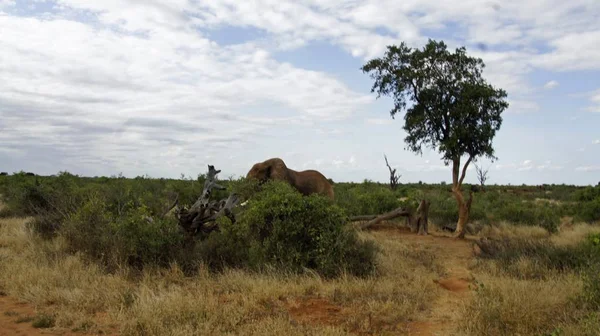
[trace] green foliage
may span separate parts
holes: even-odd
[[[303,196],[286,183],[275,181],[264,183],[259,193],[255,194],[235,225],[223,223],[221,231],[212,233],[208,240],[202,243],[200,248],[205,260],[225,266],[246,266],[252,269],[262,269],[266,267],[274,267],[300,273],[305,268],[311,269],[326,277],[336,276],[345,271],[356,276],[367,276],[375,270],[375,254],[377,250],[372,242],[360,242],[355,232],[345,226],[345,212],[326,198],[314,195],[307,197]]]
[[[581,220],[587,222],[591,222],[589,223],[600,221],[600,197],[599,197],[591,201],[584,203],[582,203],[578,213],[577,214],[577,218]]]
[[[551,232],[555,232],[557,231],[560,220],[557,207],[547,204],[539,204],[529,203],[521,204],[514,202],[507,204],[498,210],[498,216],[514,224],[531,225],[541,226]]]
[[[182,261],[182,248],[184,236],[178,229],[177,225],[174,221],[154,218],[150,221],[146,218],[151,218],[147,207],[141,206],[136,208],[129,206],[121,216],[116,216],[110,212],[104,199],[97,195],[91,195],[88,201],[83,204],[77,211],[70,215],[61,227],[60,232],[73,252],[79,251],[92,258],[101,262],[111,270],[121,265],[128,265],[140,269],[147,265],[167,266],[174,261]]]
[[[361,184],[341,185],[336,185],[335,193],[336,197],[336,204],[343,208],[346,213],[350,216],[361,215],[373,215],[385,213],[395,209],[402,205],[397,192],[392,191],[388,186],[378,184],[370,182],[365,182]]]
[[[582,189],[576,191],[573,195],[574,200],[576,201],[583,202],[596,200],[600,199],[600,185],[598,185],[594,187],[586,187]]]
[[[388,46],[384,57],[370,60],[360,69],[364,72],[369,73],[375,81],[370,92],[377,91],[378,95],[391,95],[394,101],[394,106],[390,112],[392,117],[406,108],[404,129],[408,134],[405,139],[409,149],[420,154],[424,145],[439,150],[446,162],[459,160],[466,153],[472,158],[485,155],[493,159],[492,141],[502,122],[501,113],[509,106],[505,99],[507,95],[505,91],[491,86],[482,78],[483,60],[467,56],[465,47],[457,48],[454,53],[449,52],[444,42],[437,42],[430,39],[422,50],[409,48],[403,41],[399,46]],[[409,103],[413,104],[407,109]]]
[[[421,199],[429,199],[431,203],[429,216],[431,221],[439,225],[455,223],[458,217],[455,200],[448,185],[406,183],[391,191],[388,184],[365,181],[361,183],[335,183],[336,200],[332,202],[316,197],[299,197],[286,185],[276,188],[274,183],[260,186],[256,182],[243,179],[219,181],[228,190],[216,191],[213,198],[224,198],[232,191],[238,193],[243,201],[250,200],[246,214],[235,208],[239,221],[234,225],[226,218],[220,218],[220,232],[213,232],[208,239],[199,244],[188,244],[179,233],[177,224],[173,218],[159,219],[178,193],[180,204],[192,204],[202,191],[204,176],[179,180],[167,179],[110,177],[88,178],[62,172],[54,176],[32,176],[22,173],[0,177],[0,192],[3,196],[4,215],[34,216],[34,220],[30,222],[35,232],[49,238],[59,234],[66,238],[72,252],[78,251],[112,268],[122,264],[128,264],[139,268],[148,265],[167,265],[174,261],[190,269],[203,262],[216,269],[225,266],[260,268],[267,265],[297,270],[306,267],[318,267],[323,274],[337,274],[329,260],[334,260],[356,274],[368,274],[359,269],[364,266],[368,270],[372,264],[360,260],[369,260],[370,246],[353,241],[352,234],[339,233],[347,216],[381,214],[401,206],[416,207]],[[599,221],[597,188],[562,185],[546,185],[543,189],[536,186],[501,186],[489,185],[484,192],[475,193],[470,220],[493,225],[503,220],[518,225],[538,225],[554,232],[562,216],[571,216],[578,220]],[[345,251],[319,257],[312,249],[317,249],[315,234],[329,244],[334,233],[347,237],[335,242],[352,248],[334,245],[336,249]],[[541,252],[547,262],[559,268],[578,263],[578,256],[568,259],[567,253],[547,249]],[[274,230],[271,236],[257,235],[275,224],[284,231]],[[302,239],[311,242],[301,246],[287,246]],[[302,236],[304,227],[311,228],[313,236]],[[531,254],[544,248],[526,247]],[[290,255],[280,255],[283,250],[290,251]],[[506,260],[515,261],[509,255]]]

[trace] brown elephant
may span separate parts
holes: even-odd
[[[294,187],[304,195],[309,195],[314,193],[326,196],[333,200],[334,196],[333,188],[325,176],[315,170],[296,171],[287,167],[282,159],[278,158],[272,158],[265,161],[254,164],[247,174],[246,178],[255,178],[262,181],[269,180],[267,179],[285,181]]]

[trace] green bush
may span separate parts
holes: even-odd
[[[391,211],[400,206],[399,196],[387,186],[377,184],[370,182],[365,182],[361,184],[353,184],[346,186],[336,185],[335,194],[336,203],[345,211],[348,216],[365,215],[376,215]]]
[[[594,187],[586,187],[577,191],[573,193],[573,199],[576,201],[583,202],[587,202],[600,199],[600,185],[598,185]]]
[[[128,265],[138,269],[148,265],[157,266],[168,266],[171,262],[182,261],[184,256],[182,248],[184,236],[179,230],[177,224],[173,221],[155,218],[150,221],[150,214],[147,207],[142,206],[135,208],[131,207],[119,217],[115,217],[108,209],[107,205],[103,198],[95,194],[90,196],[90,199],[68,218],[60,228],[59,233],[65,238],[70,250],[74,252],[81,252],[95,260],[99,261],[111,270],[121,265]]]
[[[220,232],[213,232],[206,241],[202,242],[198,248],[205,261],[214,266],[248,267],[257,270],[272,267],[300,273],[303,269],[311,269],[326,277],[336,276],[345,271],[356,276],[365,276],[373,273],[376,267],[375,260],[377,249],[373,243],[360,241],[355,231],[345,226],[346,215],[343,210],[328,199],[321,196],[303,196],[287,184],[277,181],[265,183],[259,192],[250,199],[247,209],[242,213],[236,224],[226,223],[226,219],[221,220]]]
[[[579,210],[576,214],[576,218],[585,222],[591,223],[595,222],[600,221],[600,197],[591,201],[580,204]]]

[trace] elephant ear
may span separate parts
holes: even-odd
[[[287,172],[287,168],[285,164],[281,161],[276,161],[269,165],[269,176],[271,179],[282,180],[287,180],[288,173]]]
[[[272,166],[270,163],[268,166],[267,164],[264,171],[265,173],[265,177],[266,179],[270,179],[271,178]]]

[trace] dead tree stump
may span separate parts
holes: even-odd
[[[418,235],[428,235],[428,213],[430,204],[430,200],[421,200],[420,204],[416,211],[416,217],[413,217],[413,221],[414,223],[413,227],[415,232],[416,231]]]
[[[209,170],[202,193],[193,205],[188,209],[184,207],[177,209],[176,214],[179,224],[183,231],[192,236],[202,233],[206,235],[215,230],[218,230],[218,226],[215,222],[219,217],[224,216],[228,217],[232,222],[236,222],[232,210],[239,201],[239,197],[235,194],[231,194],[228,198],[221,201],[209,200],[213,189],[223,190],[226,188],[216,183],[216,176],[222,170],[216,170],[213,165],[208,165]]]

